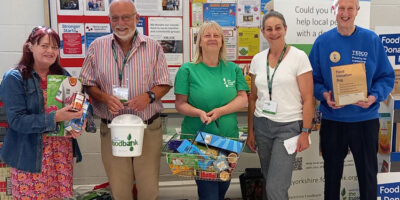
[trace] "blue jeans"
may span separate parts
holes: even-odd
[[[217,181],[212,181],[196,180],[196,183],[198,188],[198,192],[199,200],[224,200],[225,195],[228,189],[230,184],[230,180],[228,181],[223,182]]]

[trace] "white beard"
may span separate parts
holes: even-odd
[[[116,31],[114,31],[114,33],[117,37],[123,41],[126,41],[132,39],[133,35],[134,37],[135,31],[132,31],[128,33],[129,34],[122,36],[123,35],[118,35],[120,34]]]

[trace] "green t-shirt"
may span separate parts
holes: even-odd
[[[190,63],[183,64],[178,71],[175,78],[174,93],[188,96],[188,103],[194,107],[205,111],[206,113],[214,109],[225,105],[232,101],[237,95],[237,91],[249,91],[249,90],[241,70],[234,62],[226,62],[220,61],[218,67],[209,67],[202,62],[198,64]],[[216,121],[211,123],[205,127],[204,132],[227,137],[238,138],[238,131],[236,113],[232,113],[220,117]],[[185,116],[181,126],[183,134],[196,134],[201,127],[202,123],[199,117],[193,117]]]

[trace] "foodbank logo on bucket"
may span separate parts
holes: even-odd
[[[127,137],[127,140],[119,140],[114,138],[112,141],[112,146],[125,147],[129,147],[129,151],[133,151],[134,150],[134,146],[137,146],[138,144],[137,140],[132,140],[132,137],[130,133],[129,133]]]

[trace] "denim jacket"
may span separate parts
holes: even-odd
[[[45,114],[43,92],[40,88],[40,77],[33,69],[32,73],[32,77],[24,81],[22,76],[18,70],[9,70],[4,76],[0,88],[0,95],[5,107],[9,125],[3,145],[0,151],[0,155],[3,161],[8,165],[14,168],[24,171],[37,173],[41,172],[42,158],[43,154],[42,135],[43,133],[56,130],[55,113]],[[73,150],[77,157],[78,163],[82,158],[79,148],[75,139],[73,140]],[[65,70],[64,75],[70,75]]]

